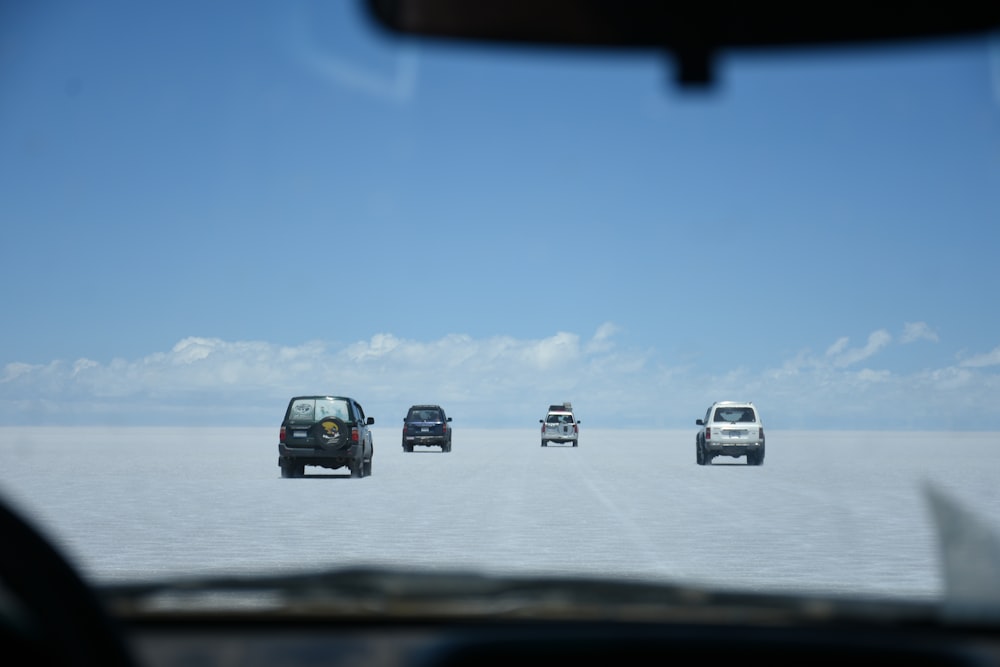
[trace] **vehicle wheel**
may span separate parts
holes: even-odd
[[[572,445],[572,447],[577,447],[578,445],[578,438],[577,440],[573,440]]]
[[[372,472],[372,459],[368,459],[370,460],[365,461],[363,465],[363,476],[371,476]]]
[[[704,452],[700,441],[696,441],[696,461],[698,465],[705,465],[705,461]]]
[[[363,459],[359,459],[351,463],[349,467],[350,473],[350,478],[362,478],[364,475],[364,463]]]
[[[546,447],[547,445],[547,441],[544,439],[541,440],[541,445],[542,447]]]

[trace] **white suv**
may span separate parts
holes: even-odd
[[[567,402],[560,405],[550,405],[545,420],[539,420],[541,424],[541,446],[546,447],[548,442],[571,443],[574,448],[578,445],[580,422],[576,420],[571,403]]]
[[[765,454],[765,442],[764,427],[757,409],[752,402],[721,401],[712,404],[703,419],[697,419],[695,423],[701,427],[696,436],[696,460],[698,465],[711,464],[713,458],[719,455],[735,457],[746,456],[747,465],[762,465]]]

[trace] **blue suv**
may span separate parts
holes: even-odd
[[[414,405],[410,407],[404,421],[402,436],[402,445],[404,452],[412,452],[415,446],[435,446],[440,447],[442,452],[450,452],[452,443],[452,429],[450,425],[452,418],[446,416],[444,409],[437,405]]]

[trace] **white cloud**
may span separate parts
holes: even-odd
[[[904,329],[900,339],[900,343],[910,343],[922,340],[926,340],[938,343],[939,337],[925,322],[908,322],[904,324]]]
[[[869,358],[890,343],[892,339],[891,335],[885,330],[877,330],[869,335],[866,345],[861,348],[848,349],[848,338],[844,337],[839,339],[827,350],[826,355],[833,365],[837,367],[844,367],[852,365]]]
[[[573,333],[559,332],[555,336],[542,340],[530,342],[522,346],[521,358],[537,370],[547,370],[577,360],[580,355],[579,337]]]
[[[179,364],[190,364],[207,358],[212,352],[225,346],[224,341],[217,339],[211,339],[194,337],[190,337],[180,341],[172,348],[170,356],[172,363]]]
[[[893,376],[891,372],[884,370],[878,371],[866,368],[857,372],[856,377],[858,380],[864,383],[884,383],[893,381]]]
[[[937,391],[951,391],[972,386],[976,381],[976,375],[971,371],[964,368],[947,367],[942,369],[935,369],[921,374],[921,378],[928,385]]]
[[[72,375],[75,376],[91,368],[97,367],[99,364],[94,361],[86,359],[79,359],[73,364]]]
[[[966,368],[979,368],[1000,365],[1000,347],[997,347],[989,352],[973,356],[962,360],[959,365]]]
[[[586,349],[587,353],[607,352],[615,346],[611,338],[621,329],[611,322],[605,322],[600,325],[594,335],[588,343]]]
[[[38,365],[16,362],[5,364],[3,377],[0,377],[0,383],[10,382],[20,377],[25,376],[40,368]]]
[[[383,358],[392,354],[395,350],[401,346],[402,342],[390,334],[379,333],[373,336],[370,341],[364,341],[353,344],[347,348],[346,353],[351,360],[357,362],[361,362]]]
[[[826,354],[827,357],[834,357],[842,353],[849,343],[849,337],[841,337],[827,349]]]
[[[842,337],[820,355],[801,350],[783,361],[738,366],[713,374],[694,364],[672,364],[655,350],[627,349],[613,342],[618,326],[605,322],[583,344],[578,334],[564,331],[533,340],[503,336],[477,338],[458,333],[427,341],[406,339],[385,332],[346,345],[316,340],[290,346],[258,341],[232,341],[188,336],[167,350],[132,359],[55,361],[44,364],[10,363],[0,370],[0,423],[22,423],[28,414],[85,422],[105,418],[116,424],[122,413],[167,424],[192,420],[213,423],[226,415],[243,423],[271,423],[289,396],[299,393],[332,392],[356,396],[381,422],[413,402],[441,401],[477,426],[514,425],[552,401],[572,400],[593,425],[615,426],[623,420],[636,427],[676,427],[691,424],[711,401],[726,398],[753,400],[764,409],[771,423],[790,428],[823,423],[832,406],[864,427],[892,428],[885,416],[917,426],[970,423],[969,412],[993,404],[1000,419],[1000,374],[990,369],[1000,364],[1000,347],[950,366],[907,372],[865,363],[893,340],[885,331],[873,331],[864,346],[854,348]]]

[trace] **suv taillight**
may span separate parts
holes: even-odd
[[[764,438],[764,431],[763,427],[759,427],[759,438],[763,440]]]
[[[578,426],[575,422],[574,425],[574,433],[578,434]]]
[[[359,438],[358,430],[357,427],[352,427],[351,438],[352,442],[358,442]]]
[[[279,442],[281,443],[285,443],[286,439],[286,429],[284,426],[280,427],[279,436]]]
[[[706,427],[705,432],[705,439],[710,441],[711,437],[711,429],[710,427]]]

